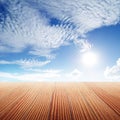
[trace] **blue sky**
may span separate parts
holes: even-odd
[[[10,0],[1,0],[0,3],[0,81],[68,81],[66,82],[73,81],[120,81],[120,1],[116,0],[66,0],[68,1],[63,0],[59,1],[53,0],[52,1],[48,0],[21,0],[23,1],[17,0],[14,1]],[[87,53],[91,53],[95,55],[90,57]],[[87,60],[82,59],[87,54]],[[85,62],[87,61],[87,65]]]

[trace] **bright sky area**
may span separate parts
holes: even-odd
[[[26,81],[52,81],[62,81],[66,82],[77,81],[84,82],[82,81],[95,82],[100,81],[104,82],[109,81],[115,82],[116,81],[120,81],[120,0],[62,0],[58,1],[54,0],[23,0],[25,1],[17,0],[0,0],[0,81],[19,81],[23,82]]]

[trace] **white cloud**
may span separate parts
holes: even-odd
[[[23,60],[22,58],[21,60],[11,61],[0,60],[0,64],[15,64],[21,66],[23,68],[27,68],[40,67],[45,65],[51,62],[49,60],[45,61],[41,61],[34,59],[25,59]]]
[[[41,72],[33,73],[26,73],[22,74],[16,73],[12,73],[0,72],[0,81],[8,81],[6,80],[11,81],[24,81],[22,82],[29,81],[33,82],[38,81],[44,81],[42,82],[49,81],[51,82],[57,80],[60,76],[60,71],[56,70],[52,70],[48,71],[50,70],[44,71],[41,70]]]
[[[62,70],[52,69],[44,69],[46,70],[38,69],[31,69],[33,68],[29,69],[29,72],[23,74],[22,72],[22,74],[18,73],[14,73],[0,72],[0,81],[23,81],[23,82],[28,81],[32,81],[32,82],[36,81],[40,81],[47,82],[45,81],[54,82],[61,82],[80,81],[81,76],[82,74],[78,69],[74,69],[73,71],[66,73],[65,74]]]
[[[89,0],[91,1],[85,0],[62,0],[58,1],[54,0],[31,0],[19,1],[18,3],[18,0],[14,1],[8,0],[7,2],[5,1],[0,1],[0,5],[4,10],[5,11],[0,11],[0,51],[3,52],[21,52],[26,48],[30,46],[30,47],[29,53],[35,55],[44,56],[48,58],[54,58],[52,54],[51,55],[52,51],[58,48],[63,45],[68,45],[69,41],[69,40],[73,40],[78,38],[82,36],[87,32],[100,27],[102,26],[106,26],[116,24],[120,21],[120,1],[118,0],[111,0],[107,1],[105,0],[101,1],[97,0]],[[82,45],[82,51],[84,51],[89,48],[90,48],[90,46],[88,42],[83,42],[80,39],[81,43],[77,41],[78,44]],[[54,25],[49,25],[51,18],[55,18],[62,22],[60,23],[62,24]]]
[[[82,49],[80,49],[81,52],[85,52],[88,51],[92,48],[92,44],[90,44],[87,40],[83,39],[77,40],[79,39],[75,39],[74,42],[76,45],[77,46]]]
[[[26,82],[26,81],[30,82],[29,81],[33,82],[37,81],[48,82],[98,82],[102,81],[103,82],[107,82],[111,80],[105,80],[102,78],[101,77],[100,73],[92,72],[90,74],[83,71],[82,72],[78,69],[74,69],[69,72],[65,72],[64,70],[52,69],[41,69],[29,68],[31,69],[27,69],[29,70],[23,73],[14,73],[0,72],[0,81],[21,81]]]
[[[0,4],[3,5],[3,6],[6,11],[6,13],[2,12],[4,13],[0,16],[5,17],[5,14],[6,14],[6,17],[3,22],[0,23],[0,35],[1,33],[0,39],[0,43],[2,47],[8,46],[7,47],[8,51],[3,51],[6,52],[21,52],[26,48],[29,46],[31,46],[30,51],[32,51],[31,54],[35,54],[36,56],[36,52],[39,52],[39,55],[44,56],[45,54],[45,57],[50,55],[51,50],[59,47],[64,44],[67,34],[63,26],[52,26],[48,25],[48,19],[44,16],[38,11],[30,7],[27,3],[21,2],[18,4],[15,2],[10,1],[10,3],[12,4],[8,5],[9,9],[4,5],[8,3],[1,2]],[[49,51],[50,49],[50,53]]]
[[[82,71],[76,68],[76,69],[71,70],[71,72],[66,72],[68,73],[61,74],[62,80],[66,82],[66,81],[69,82],[102,82],[100,81],[105,82],[109,80],[104,80],[103,77],[105,77],[100,74],[103,72],[97,72],[99,71],[89,69],[87,70],[82,70]]]
[[[47,11],[55,17],[59,18],[59,19],[68,21],[75,24],[78,28],[78,32],[83,33],[84,33],[90,30],[106,25],[116,24],[119,21],[120,17],[120,1],[116,0],[108,0],[110,1],[102,0],[104,1],[94,0],[89,1],[87,0],[66,0],[68,1],[63,0],[59,1],[59,2],[55,0],[49,1],[51,0],[43,0],[45,1],[39,0],[41,1],[35,0],[35,2],[37,2],[39,6],[41,6]]]
[[[82,72],[77,69],[74,69],[74,70],[68,73],[66,73],[64,74],[64,78],[62,78],[66,81],[81,81],[82,73]]]
[[[26,70],[33,72],[34,74],[34,72],[37,73],[61,73],[62,71],[63,70],[50,69],[45,69],[45,70],[37,68],[30,68]]]
[[[29,54],[33,54],[33,55],[46,57],[48,59],[54,59],[55,58],[55,54],[52,54],[50,49],[37,49],[29,51]]]
[[[115,81],[115,80],[120,81],[120,58],[116,61],[116,65],[115,65],[111,67],[107,67],[105,71],[104,72],[105,77],[108,79]]]

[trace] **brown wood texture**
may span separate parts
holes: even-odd
[[[9,82],[3,83],[1,81],[0,86],[0,120],[120,120],[120,83],[78,83],[73,83],[75,82],[67,83],[62,82],[52,83],[44,83],[40,82],[32,83],[7,83]]]

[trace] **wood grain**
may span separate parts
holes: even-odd
[[[7,83],[1,82],[0,85],[0,120],[120,120],[120,83],[71,83],[61,83],[63,82],[51,83],[34,82],[28,83]]]

